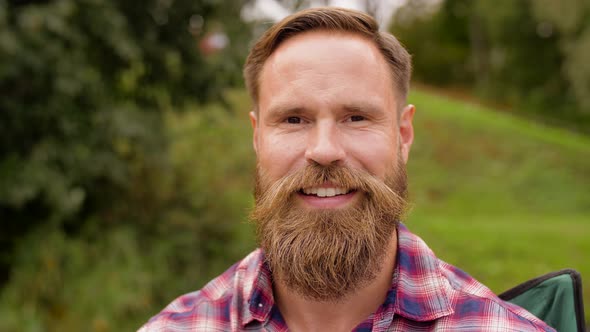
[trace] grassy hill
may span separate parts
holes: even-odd
[[[413,208],[405,223],[411,230],[423,237],[440,258],[460,267],[497,292],[503,291],[521,282],[541,274],[567,267],[576,268],[585,278],[585,303],[590,308],[590,158],[590,138],[537,124],[483,107],[449,99],[419,90],[414,90],[409,101],[416,105],[415,128],[416,136],[408,167]],[[254,161],[247,115],[249,105],[245,92],[232,93],[234,115],[212,108],[196,113],[186,113],[172,123],[176,137],[175,150],[181,168],[194,173],[195,191],[215,198],[216,205],[231,206],[245,220],[248,207],[252,204],[250,184]],[[245,223],[236,223],[235,229],[243,240],[242,250],[246,251],[254,246],[251,227]],[[225,268],[221,266],[206,273],[213,277]]]
[[[483,107],[454,100],[415,90],[409,98],[417,107],[415,119],[416,139],[408,166],[414,207],[407,221],[408,226],[428,243],[440,258],[460,267],[487,285],[495,292],[501,292],[521,282],[550,271],[568,267],[580,271],[585,282],[584,296],[587,309],[590,304],[590,138],[537,124]],[[590,311],[586,310],[586,321],[590,316]]]

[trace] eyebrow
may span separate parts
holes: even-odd
[[[270,108],[268,114],[273,118],[280,117],[284,117],[288,115],[291,116],[296,115],[300,115],[306,112],[307,110],[306,108],[297,106],[292,107],[276,106],[278,107],[274,107]]]
[[[341,105],[341,108],[345,110],[346,112],[355,113],[373,114],[374,115],[382,114],[385,111],[378,107],[377,107],[372,104],[364,102],[360,103],[354,103]]]

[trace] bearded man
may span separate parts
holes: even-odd
[[[200,290],[178,298],[145,325],[141,331],[236,331],[249,330],[284,331],[553,331],[547,325],[523,309],[500,300],[487,288],[460,270],[436,258],[427,245],[399,222],[406,208],[407,190],[405,168],[414,136],[412,123],[415,107],[406,103],[411,69],[410,56],[393,36],[379,31],[376,22],[366,14],[345,9],[315,8],[291,15],[269,29],[252,48],[245,65],[244,77],[255,108],[250,114],[257,161],[255,203],[252,218],[256,225],[260,247]]]

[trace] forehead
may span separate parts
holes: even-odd
[[[375,44],[367,38],[354,33],[325,31],[313,31],[299,34],[288,39],[281,44],[267,60],[263,67],[260,77],[260,88],[259,95],[261,104],[270,98],[279,100],[282,94],[292,95],[298,92],[305,92],[307,97],[313,92],[343,96],[343,89],[348,89],[348,95],[385,98],[393,96],[393,86],[389,66]]]
[[[273,58],[281,57],[285,57],[290,54],[297,53],[301,51],[318,51],[319,54],[321,50],[336,51],[346,51],[346,54],[354,54],[380,60],[384,60],[379,52],[374,42],[368,38],[357,33],[342,31],[318,30],[303,32],[290,37],[281,43],[274,51],[269,58],[267,62],[271,62]]]
[[[316,64],[330,64],[336,62],[344,65],[348,64],[353,65],[373,63],[378,65],[383,74],[387,74],[388,70],[386,62],[374,43],[367,38],[355,33],[335,31],[320,30],[316,31],[304,32],[298,35],[291,37],[279,45],[267,60],[262,69],[275,68],[280,65],[289,67],[295,64],[302,65],[307,62],[311,65]]]

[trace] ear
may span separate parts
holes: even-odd
[[[257,114],[253,111],[252,110],[249,114],[250,120],[252,126],[253,132],[253,147],[256,154],[257,154],[258,148],[258,137]]]
[[[414,137],[413,124],[413,118],[415,111],[414,105],[408,104],[404,109],[400,117],[399,124],[399,134],[401,155],[404,163],[407,163],[409,157],[409,153],[413,142]]]

